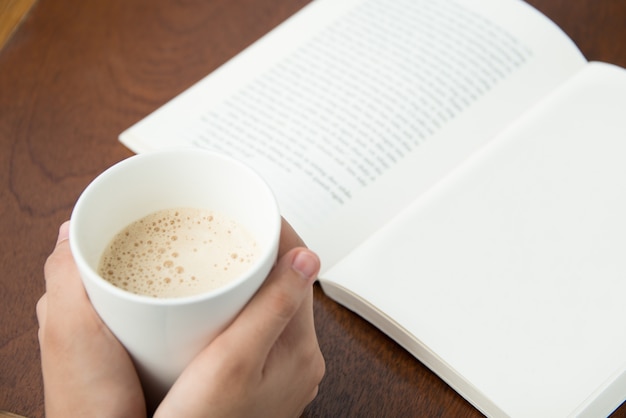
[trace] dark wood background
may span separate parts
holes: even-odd
[[[38,347],[35,303],[44,290],[42,266],[53,246],[59,224],[68,217],[80,192],[94,177],[110,165],[132,154],[117,141],[119,133],[220,65],[306,4],[307,0],[38,0],[0,54],[0,291],[0,408],[34,418],[43,416],[43,400]],[[326,298],[317,287],[315,309],[319,339],[327,361],[327,372],[318,397],[305,412],[304,417],[477,417],[482,415],[405,351],[360,318]],[[529,1],[551,18],[573,39],[589,60],[602,60],[626,67],[626,0],[533,0]],[[626,406],[622,406],[613,416],[626,418]]]

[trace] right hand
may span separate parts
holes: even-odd
[[[181,375],[156,411],[155,417],[295,417],[300,415],[304,409],[317,395],[319,384],[325,372],[325,365],[315,332],[313,317],[313,284],[318,274],[320,265],[318,257],[304,246],[301,240],[289,225],[283,221],[278,262],[261,288],[230,326],[197,356]]]

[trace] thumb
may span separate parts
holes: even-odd
[[[294,316],[302,304],[318,274],[320,266],[320,261],[316,254],[305,248],[294,248],[281,257],[264,284],[228,329],[237,335],[230,335],[230,337],[239,338],[238,341],[246,341],[251,348],[249,352],[260,358],[265,359],[284,329]]]

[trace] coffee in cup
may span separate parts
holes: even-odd
[[[117,287],[136,294],[160,298],[170,298],[190,296],[208,292],[223,286],[240,276],[248,269],[258,257],[260,250],[253,235],[241,224],[225,215],[206,209],[185,207],[159,210],[131,223],[118,233],[107,247],[100,261],[98,271],[103,278]]]

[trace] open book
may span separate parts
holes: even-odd
[[[490,416],[547,417],[607,415],[626,400],[626,215],[626,71],[608,64],[588,63],[573,43],[552,22],[525,3],[514,0],[316,0],[234,58],[119,136],[121,141],[136,153],[182,145],[215,150],[237,157],[258,170],[275,190],[283,215],[322,259],[321,284],[327,295],[366,318],[417,357],[482,412]]]

